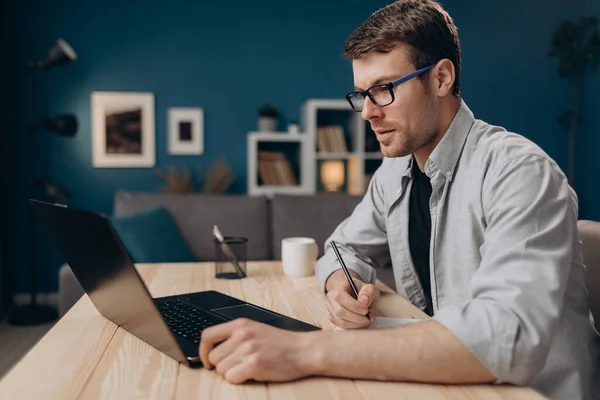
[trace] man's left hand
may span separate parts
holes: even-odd
[[[310,374],[306,367],[307,347],[307,335],[280,329],[261,323],[246,319],[236,319],[236,320],[210,327],[202,332],[199,350],[201,360],[205,368],[210,369],[215,368],[228,382],[236,384],[249,380],[262,381],[287,381],[300,378]]]

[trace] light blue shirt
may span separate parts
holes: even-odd
[[[430,203],[431,222],[430,271],[434,319],[446,327],[502,382],[530,386],[553,399],[591,399],[596,349],[594,339],[597,334],[591,325],[585,285],[586,274],[577,227],[578,204],[577,197],[557,164],[535,144],[523,137],[476,119],[463,101],[449,129],[426,162],[425,171],[432,184]],[[392,262],[397,292],[423,310],[427,307],[424,293],[410,255],[408,235],[408,219],[412,156],[394,158],[385,158],[371,180],[366,194],[350,216],[339,225],[327,241],[335,240],[348,267],[360,275],[363,281],[373,283],[376,279],[376,268]],[[317,262],[317,278],[323,289],[328,276],[340,266],[327,243],[324,256]]]

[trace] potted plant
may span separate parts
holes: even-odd
[[[291,120],[288,125],[288,133],[294,135],[299,133],[299,125],[297,121],[295,120]]]
[[[259,131],[264,132],[273,132],[277,131],[277,126],[278,122],[279,112],[276,107],[270,104],[265,104],[260,106],[258,110],[258,127]]]

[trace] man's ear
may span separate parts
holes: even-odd
[[[443,59],[439,61],[437,66],[432,69],[432,78],[434,81],[434,89],[438,97],[444,97],[449,94],[453,94],[453,86],[455,81],[456,73],[454,65],[449,59]]]

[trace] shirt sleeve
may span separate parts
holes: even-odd
[[[577,199],[562,173],[546,158],[536,155],[525,155],[513,159],[502,166],[484,187],[482,195],[486,226],[481,250],[481,265],[470,281],[471,299],[462,304],[442,308],[432,317],[450,330],[497,378],[497,384],[502,382],[525,385],[544,367],[552,339],[557,328],[571,265],[573,243],[577,239]]]
[[[349,217],[342,221],[327,240],[324,247],[324,254],[318,261],[316,267],[316,277],[321,289],[325,290],[326,281],[330,275],[341,267],[330,245],[330,241],[335,241],[338,246],[341,255],[347,267],[357,273],[363,282],[372,283],[376,282],[376,273],[374,267],[382,266],[390,260],[389,250],[385,225],[385,208],[382,182],[378,176],[381,170],[381,166],[375,173],[372,178],[365,195]]]

